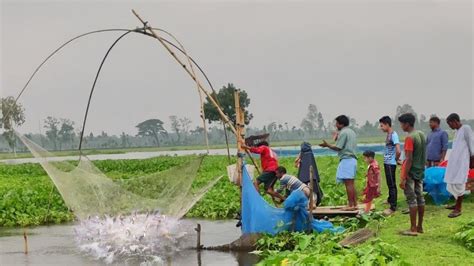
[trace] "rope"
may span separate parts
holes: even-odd
[[[95,87],[102,68],[109,54],[116,44],[124,37],[132,31],[127,31],[118,37],[109,48],[106,53],[102,60],[98,70],[95,77],[89,96],[83,122],[80,139],[79,146],[79,150],[81,156],[82,154],[82,150],[83,136],[85,131],[85,127],[92,98]]]

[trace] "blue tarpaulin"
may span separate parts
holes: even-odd
[[[242,233],[246,234],[255,233],[263,233],[276,234],[282,231],[289,231],[293,229],[292,221],[295,217],[295,223],[294,227],[295,231],[305,231],[311,228],[315,231],[320,232],[327,230],[334,232],[344,231],[344,229],[340,227],[335,228],[331,222],[311,219],[311,226],[309,226],[309,213],[307,209],[308,204],[308,200],[302,191],[295,191],[284,201],[284,208],[277,208],[272,206],[263,199],[261,195],[257,192],[249,175],[245,167],[242,170],[242,229]]]
[[[430,167],[425,170],[424,187],[424,191],[428,193],[432,198],[436,205],[440,205],[446,203],[449,199],[451,197],[450,193],[446,190],[446,184],[444,181],[444,176],[447,168],[441,167]]]

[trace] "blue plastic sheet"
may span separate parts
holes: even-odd
[[[255,233],[261,233],[276,234],[282,231],[289,231],[293,229],[292,221],[295,217],[295,223],[294,227],[295,231],[307,231],[309,228],[315,231],[320,232],[327,230],[334,232],[344,231],[342,227],[335,228],[331,222],[311,219],[311,224],[309,224],[309,213],[307,210],[308,200],[302,191],[296,191],[291,193],[284,203],[284,208],[277,208],[270,205],[266,202],[256,190],[248,173],[244,166],[242,169],[242,229],[242,233],[246,234]]]
[[[450,193],[446,190],[446,184],[444,181],[444,176],[447,168],[439,167],[430,167],[425,170],[424,187],[424,191],[428,193],[432,198],[436,205],[440,205],[446,203],[449,199],[451,197]]]

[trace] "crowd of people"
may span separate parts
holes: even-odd
[[[400,138],[393,126],[390,116],[384,116],[379,120],[380,128],[386,135],[385,146],[383,158],[383,166],[388,192],[387,202],[388,208],[382,213],[388,217],[397,211],[398,188],[397,183],[397,167],[400,167],[399,182],[399,187],[404,193],[408,207],[404,212],[409,213],[410,219],[410,229],[400,232],[404,235],[415,236],[423,232],[423,221],[425,201],[423,191],[423,181],[426,168],[438,166],[446,160],[448,150],[449,136],[447,132],[440,127],[441,121],[437,116],[430,117],[429,123],[431,130],[427,137],[422,131],[416,129],[416,117],[409,112],[398,117],[401,130],[406,133],[403,148],[403,161]],[[292,191],[301,190],[308,198],[312,195],[316,206],[320,205],[323,193],[320,187],[320,179],[311,144],[307,142],[303,142],[300,153],[295,162],[298,172],[297,176],[290,175],[284,167],[279,166],[277,156],[266,141],[262,141],[255,147],[242,146],[252,152],[260,155],[263,173],[255,179],[255,188],[259,190],[260,185],[264,184],[265,192],[277,201],[283,202]],[[469,169],[474,168],[474,136],[470,125],[463,125],[458,114],[452,113],[445,119],[449,127],[456,131],[451,149],[444,179],[447,186],[447,190],[456,200],[455,205],[445,207],[452,210],[448,217],[453,218],[460,216],[462,212],[462,206]],[[354,180],[357,175],[357,139],[356,134],[349,126],[349,117],[340,114],[335,120],[336,131],[333,138],[334,145],[324,140],[318,146],[336,151],[339,159],[336,175],[336,182],[344,184],[347,194],[347,205],[341,210],[352,211],[358,210],[357,194]],[[381,195],[381,169],[375,157],[375,151],[367,150],[363,152],[364,161],[368,164],[366,175],[366,186],[363,192],[364,196],[365,212],[370,212],[373,205],[373,200]],[[282,188],[275,191],[274,186],[278,179]],[[314,187],[309,187],[312,182]]]

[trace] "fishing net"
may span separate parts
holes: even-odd
[[[222,176],[217,178],[199,188],[193,188],[192,186],[202,162],[204,156],[196,156],[182,165],[163,171],[125,180],[114,181],[101,172],[86,156],[81,156],[77,166],[69,162],[54,162],[54,155],[24,136],[17,133],[18,137],[32,153],[50,177],[67,205],[79,219],[85,219],[92,216],[110,216],[125,215],[135,212],[152,212],[157,211],[162,215],[171,216],[178,219],[185,215],[192,207]]]
[[[276,234],[283,231],[302,231],[313,230],[317,232],[322,232],[327,230],[333,232],[339,232],[345,230],[340,227],[334,227],[332,223],[328,221],[309,219],[309,213],[307,209],[308,204],[308,200],[302,191],[298,191],[292,192],[288,198],[284,201],[284,208],[276,208],[267,203],[257,191],[253,185],[251,177],[247,171],[246,167],[242,167],[242,232],[246,234],[261,233]]]

